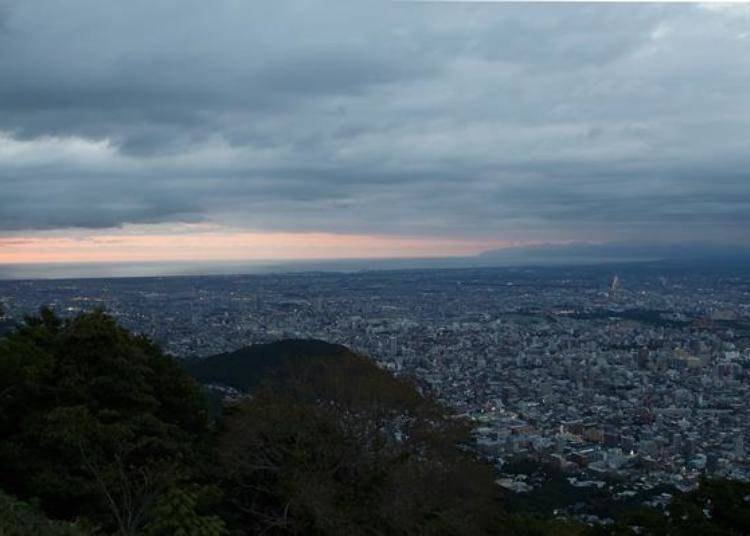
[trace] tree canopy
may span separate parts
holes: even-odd
[[[35,498],[49,515],[59,519],[82,515],[104,529],[135,535],[151,517],[156,500],[168,490],[191,478],[191,469],[209,436],[206,406],[198,384],[183,372],[180,366],[145,338],[136,336],[117,326],[112,318],[99,311],[62,321],[46,308],[38,316],[26,318],[25,324],[0,341],[0,487],[21,498]]]
[[[462,422],[448,419],[439,405],[420,396],[414,387],[382,370],[363,357],[350,353],[336,357],[286,361],[250,399],[228,411],[219,445],[219,455],[230,505],[238,525],[254,524],[258,530],[274,529],[294,534],[487,534],[501,521],[495,500],[495,489],[490,468],[455,446],[468,440],[468,430]]]

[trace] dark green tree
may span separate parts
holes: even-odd
[[[596,530],[595,534],[618,536],[641,534],[660,536],[742,536],[750,534],[750,483],[720,479],[703,479],[696,490],[675,497],[664,511],[648,508],[644,508],[623,514],[614,525]]]
[[[443,407],[423,397],[409,383],[396,379],[361,356],[351,355],[288,362],[251,399],[229,410],[219,447],[230,525],[242,530],[295,534],[498,534],[503,523],[490,468],[456,447],[469,439],[466,424],[446,417]]]
[[[158,499],[171,488],[190,478],[209,433],[205,403],[198,385],[173,361],[148,340],[118,327],[111,317],[98,310],[64,322],[47,309],[42,309],[39,316],[27,318],[24,325],[0,341],[0,485],[21,498],[38,498],[43,509],[54,518],[88,517],[106,529],[121,534],[135,534],[147,522]]]
[[[174,488],[159,498],[156,503],[151,520],[147,525],[144,532],[146,536],[172,536],[176,535],[191,536],[221,536],[227,533],[223,522],[218,516],[206,516],[199,513],[199,504],[202,490],[196,486]]]
[[[35,507],[12,497],[0,491],[0,536],[85,536],[90,532],[77,524],[54,521],[49,519]]]

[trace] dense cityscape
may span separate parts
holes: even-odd
[[[176,357],[190,359],[230,351],[250,344],[288,338],[313,338],[340,343],[369,356],[397,374],[412,377],[424,392],[433,393],[455,412],[473,421],[477,448],[496,463],[499,485],[520,494],[534,489],[534,479],[503,470],[507,461],[528,458],[560,468],[574,487],[608,488],[615,497],[630,498],[645,490],[693,490],[702,474],[750,480],[750,469],[745,446],[750,439],[747,399],[750,395],[750,280],[739,273],[669,269],[656,263],[614,267],[465,269],[191,277],[0,282],[0,297],[8,323],[47,304],[64,317],[98,307],[110,312],[123,324],[154,339]]]

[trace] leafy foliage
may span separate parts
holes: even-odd
[[[108,529],[117,529],[123,534],[135,533],[143,526],[156,499],[188,475],[188,470],[208,433],[205,404],[198,386],[176,363],[145,338],[136,336],[117,326],[112,318],[98,311],[64,322],[44,308],[38,317],[27,318],[24,326],[0,341],[0,483],[8,490],[21,497],[38,497],[45,511],[59,519],[76,514],[86,516]]]
[[[31,505],[14,498],[0,491],[0,536],[85,536],[88,532],[74,524],[49,520],[46,516]]]
[[[422,397],[411,385],[374,366],[369,360],[348,352],[341,356],[302,360],[286,360],[252,398],[229,411],[218,447],[232,526],[249,530],[296,534],[486,534],[498,532],[502,519],[490,468],[454,446],[469,439],[466,424],[445,417],[441,406]]]
[[[221,536],[226,534],[224,522],[219,517],[201,515],[198,511],[201,490],[194,486],[190,488],[175,488],[159,498],[155,506],[152,519],[145,528],[145,536],[172,536],[176,535],[191,536]]]
[[[640,509],[622,516],[615,525],[595,532],[615,536],[642,534],[672,536],[682,535],[691,536],[737,536],[750,534],[750,483],[718,479],[701,481],[699,488],[689,493],[675,497],[664,512],[653,509]]]

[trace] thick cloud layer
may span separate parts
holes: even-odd
[[[305,2],[52,0],[0,1],[0,232],[76,227],[99,228],[134,223],[207,221],[251,229],[371,233],[525,239],[703,239],[746,240],[750,217],[750,12],[745,6],[715,8],[696,5],[576,5],[353,2]]]

